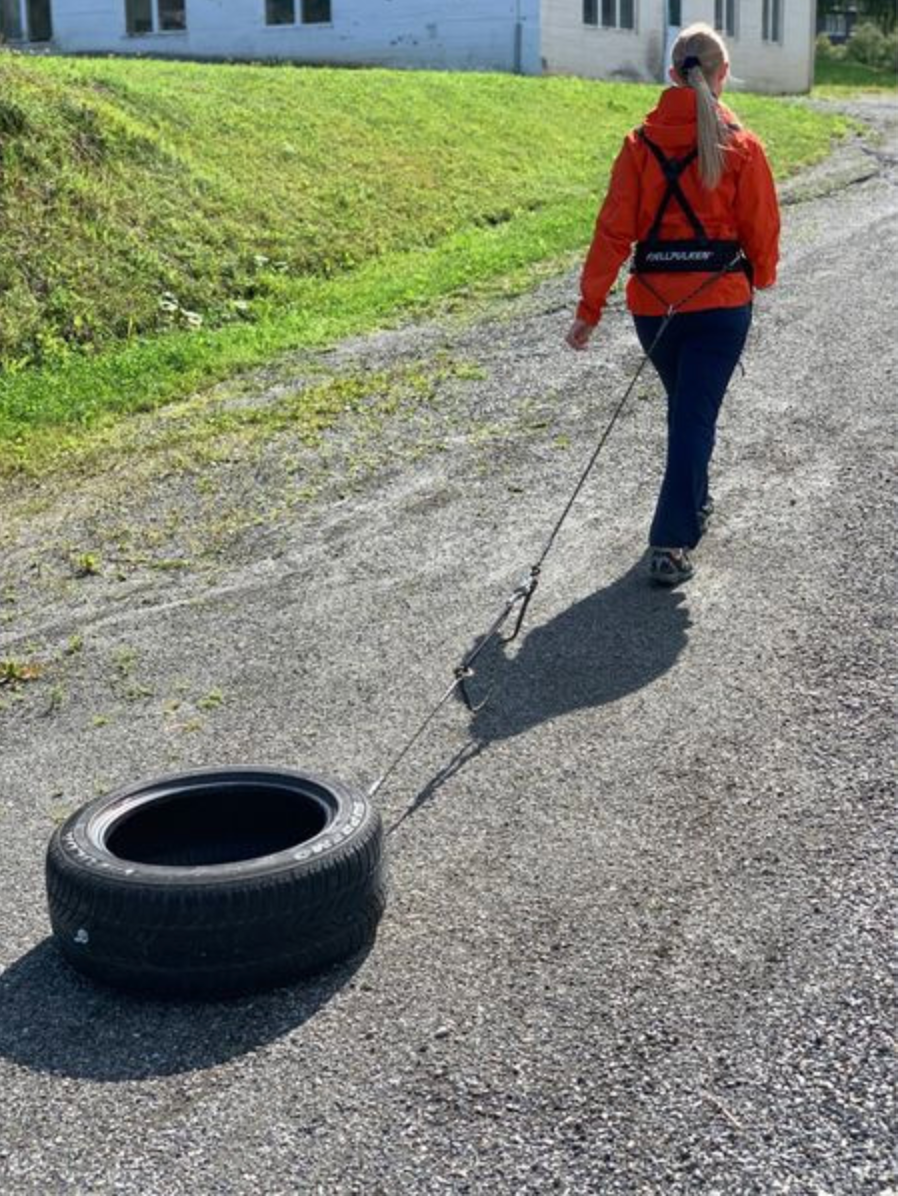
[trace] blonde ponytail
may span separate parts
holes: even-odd
[[[672,48],[672,65],[677,76],[696,93],[698,165],[699,173],[705,186],[712,191],[719,184],[725,168],[725,148],[730,132],[721,118],[716,98],[710,86],[723,65],[728,61],[724,43],[717,33],[707,25],[699,22],[688,27],[680,33]]]

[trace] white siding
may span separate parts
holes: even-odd
[[[635,0],[636,31],[610,29],[583,24],[583,0],[543,0],[542,56],[544,70],[551,73],[571,73],[593,78],[659,80],[667,75],[663,69],[665,0]],[[761,40],[762,0],[737,0],[736,37],[728,39],[733,74],[747,90],[777,93],[807,91],[813,82],[815,0],[783,0],[783,36],[781,44]],[[701,20],[713,25],[715,0],[682,0],[682,25]]]
[[[539,0],[450,0],[440,5],[421,0],[332,0],[332,23],[269,27],[265,24],[265,0],[187,0],[187,31],[129,37],[125,31],[125,0],[53,0],[54,43],[61,52],[133,53],[194,58],[287,59],[313,63],[373,64],[397,67],[494,70],[511,71],[518,65],[525,74],[539,72]]]
[[[739,84],[749,90],[773,93],[794,93],[808,91],[813,83],[816,7],[805,0],[782,0],[783,16],[783,36],[781,44],[762,40],[762,0],[737,0],[737,37],[728,39],[731,59],[731,70]],[[709,9],[713,17],[713,2]]]
[[[265,0],[186,0],[188,31],[129,37],[125,32],[125,0],[53,0],[54,43],[62,52],[132,53],[193,58],[284,59],[315,63],[372,64],[401,67],[565,73],[595,78],[659,80],[664,76],[665,0],[634,0],[636,29],[632,31],[583,24],[583,0],[418,0],[333,0],[333,21],[328,24],[268,27],[265,23]],[[747,89],[774,92],[799,92],[809,89],[813,78],[814,0],[783,0],[783,42],[761,41],[762,0],[737,0],[737,35],[730,40],[733,74]],[[682,0],[682,22],[713,21],[714,0]]]
[[[542,51],[544,70],[549,73],[572,74],[593,78],[651,81],[660,78],[663,52],[662,0],[634,0],[635,30],[608,29],[583,23],[583,0],[543,0]],[[599,0],[599,18],[601,22],[601,0]]]

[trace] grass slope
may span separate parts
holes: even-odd
[[[587,242],[607,173],[622,137],[655,101],[658,88],[561,78],[196,64],[106,59],[25,58],[0,52],[0,465],[27,464],[36,430],[76,429],[124,412],[146,409],[292,347],[316,345],[443,302],[447,295],[578,248]],[[782,175],[822,156],[847,121],[772,99],[738,95],[733,106],[766,141],[776,171]]]
[[[840,60],[824,57],[818,54],[815,63],[815,85],[813,91],[814,96],[838,98],[845,98],[853,94],[884,93],[895,93],[898,89],[898,74],[894,71],[876,69],[859,62],[848,60]]]

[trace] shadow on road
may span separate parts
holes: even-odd
[[[615,581],[528,632],[519,648],[494,640],[477,659],[480,684],[492,689],[491,701],[471,720],[471,736],[481,744],[511,738],[537,725],[579,709],[601,707],[648,685],[672,667],[686,643],[690,620],[684,592],[648,586],[641,560]],[[538,593],[531,611],[538,610]]]
[[[685,592],[647,585],[644,557],[608,586],[592,594],[544,624],[533,627],[521,642],[507,645],[494,638],[478,656],[471,692],[475,704],[488,696],[485,706],[471,718],[470,739],[454,759],[429,780],[391,830],[432,800],[441,787],[494,742],[510,739],[540,724],[579,709],[601,707],[645,687],[672,667],[687,641],[690,620]],[[539,592],[530,609],[531,619],[539,613]]]
[[[0,1055],[31,1070],[105,1082],[142,1080],[206,1069],[252,1051],[279,1038],[305,1023],[347,984],[366,958],[364,953],[303,984],[263,994],[216,1002],[197,1002],[146,1000],[102,987],[78,975],[62,959],[49,938],[6,969],[0,976]]]

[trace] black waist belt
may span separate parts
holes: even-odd
[[[659,240],[638,242],[631,267],[633,273],[726,272],[744,271],[748,263],[741,253],[739,242],[730,240],[699,240],[694,238],[687,240]]]
[[[683,158],[669,157],[639,129],[639,136],[659,165],[666,182],[666,189],[645,240],[638,243],[630,270],[635,274],[652,273],[697,272],[719,273],[743,271],[748,274],[751,269],[736,240],[711,240],[683,190],[679,179],[697,161],[698,151],[694,146]],[[663,240],[660,235],[663,217],[672,200],[676,202],[692,227],[694,236],[687,240]]]

